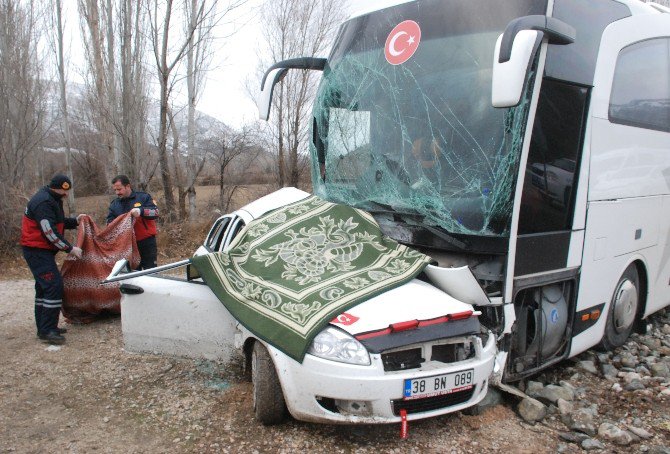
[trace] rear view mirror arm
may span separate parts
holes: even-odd
[[[263,120],[268,120],[272,97],[275,84],[282,80],[285,76],[289,69],[323,70],[327,62],[327,58],[307,57],[303,57],[280,61],[274,64],[265,72],[261,82],[261,89],[257,100],[257,104],[259,112],[259,118]]]
[[[267,77],[272,70],[280,68],[285,69],[298,69],[323,70],[327,61],[327,58],[305,57],[300,57],[281,61],[274,64],[265,72],[261,82],[261,90],[264,89]]]
[[[500,48],[499,59],[499,63],[503,63],[509,61],[511,56],[514,40],[517,34],[522,30],[536,30],[544,33],[548,38],[549,44],[559,44],[561,45],[573,43],[576,38],[576,32],[575,28],[564,22],[558,19],[541,15],[530,15],[517,18],[509,22],[504,32]]]

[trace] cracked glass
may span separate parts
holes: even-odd
[[[546,13],[546,2],[522,1],[430,1],[402,4],[351,20],[343,25],[324,72],[315,103],[312,130],[312,178],[315,193],[326,199],[360,208],[393,221],[424,227],[434,232],[500,237],[508,235],[519,159],[528,115],[530,87],[518,107],[498,110],[491,106],[491,85],[493,54],[496,40],[509,21],[518,16]],[[390,64],[385,55],[392,29],[405,20],[415,21],[420,28],[420,40],[414,54],[402,64]],[[402,42],[398,39],[395,50],[402,49]]]

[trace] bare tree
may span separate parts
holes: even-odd
[[[251,130],[245,127],[241,132],[227,132],[221,131],[208,145],[208,155],[217,170],[217,176],[219,191],[219,208],[225,212],[227,210],[231,199],[236,189],[236,185],[226,186],[225,175],[231,164],[239,159],[244,154],[254,153],[254,156],[249,156],[251,162],[258,153],[259,148],[252,145]]]
[[[149,175],[140,173],[141,161],[145,159],[148,153],[147,146],[146,122],[148,107],[148,99],[147,92],[148,88],[146,71],[142,63],[144,58],[146,45],[144,35],[144,31],[147,25],[147,17],[137,0],[121,0],[120,9],[118,16],[119,29],[122,30],[119,46],[120,52],[120,65],[121,92],[117,130],[122,142],[121,149],[121,163],[123,173],[129,175],[132,180],[144,184],[149,183]]]
[[[310,57],[324,54],[331,44],[336,28],[344,19],[345,4],[325,0],[277,0],[266,3],[262,16],[263,30],[267,53],[271,61],[265,63],[267,68],[272,63],[289,58],[304,56]],[[277,173],[279,186],[298,186],[301,175],[304,171],[307,161],[305,150],[309,125],[310,108],[315,92],[317,76],[306,70],[292,70],[283,80],[275,90],[275,98],[269,130],[277,152]]]
[[[189,87],[189,105],[193,110],[193,119],[197,98],[197,94],[202,80],[199,74],[205,67],[208,44],[213,26],[223,17],[243,4],[247,0],[230,0],[221,8],[217,9],[218,1],[196,0],[184,0],[183,4],[175,4],[174,0],[151,0],[147,9],[150,19],[151,42],[156,65],[160,95],[160,107],[158,145],[158,155],[166,205],[165,211],[169,218],[176,205],[172,194],[173,182],[168,158],[167,145],[170,126],[168,112],[174,89],[179,77],[178,68],[192,51],[192,59],[188,62],[187,73],[187,83]],[[173,16],[177,18],[182,17],[186,20],[185,32],[175,38],[175,24],[173,24]],[[192,181],[184,183],[183,187],[190,187],[194,202],[195,193],[194,191],[196,162],[192,161],[189,172]],[[193,136],[194,126],[191,120],[191,131],[188,135]]]
[[[210,49],[213,38],[212,29],[215,23],[215,15],[211,14],[198,24],[198,17],[200,6],[198,0],[186,0],[188,4],[186,10],[186,35],[194,36],[189,42],[187,48],[187,63],[186,76],[187,82],[188,104],[187,150],[186,167],[186,189],[189,205],[188,213],[190,221],[195,219],[196,201],[196,194],[195,185],[196,179],[204,164],[204,157],[196,158],[195,139],[195,118],[197,102],[204,84],[203,77],[211,59]],[[212,0],[212,7],[216,7],[217,0]]]
[[[160,104],[158,146],[158,155],[165,200],[165,217],[170,218],[174,212],[175,204],[173,193],[173,183],[168,159],[167,144],[169,130],[168,119],[169,104],[174,84],[174,72],[177,66],[182,60],[193,35],[188,35],[174,48],[171,44],[172,16],[175,11],[174,0],[154,0],[146,5],[150,20],[151,42],[156,65],[160,96]],[[203,17],[199,16],[196,22],[201,22]]]
[[[118,173],[120,166],[120,158],[118,149],[115,145],[113,119],[111,115],[113,109],[113,101],[109,97],[110,85],[115,83],[112,76],[108,73],[105,61],[108,48],[106,44],[106,34],[102,32],[105,26],[102,22],[99,0],[79,0],[78,4],[80,13],[82,34],[90,74],[93,79],[93,90],[90,106],[96,113],[95,118],[97,128],[103,136],[107,151],[106,156],[112,156],[112,173]],[[103,9],[106,13],[107,23],[106,28],[111,27],[109,15],[111,9]]]
[[[22,206],[24,201],[19,198],[24,189],[32,189],[34,182],[44,182],[45,176],[42,171],[41,144],[44,134],[45,105],[47,84],[42,77],[42,59],[39,52],[38,41],[41,33],[37,23],[38,19],[33,4],[14,0],[0,0],[0,180],[7,183],[0,186],[0,241],[9,241],[14,237],[14,229],[21,224],[16,216],[20,217],[21,207],[16,207],[17,200]],[[33,175],[28,172],[32,169],[36,170]]]
[[[73,175],[72,168],[71,138],[70,133],[70,123],[66,91],[66,84],[64,50],[64,38],[62,14],[63,10],[61,0],[56,0],[55,4],[54,19],[56,38],[55,46],[56,60],[58,72],[60,99],[60,107],[64,140],[67,173],[71,180]],[[68,191],[68,202],[70,213],[75,212],[75,205],[74,188]]]
[[[148,175],[140,171],[142,161],[149,154],[147,136],[148,87],[146,71],[142,63],[146,52],[145,31],[147,20],[146,9],[141,7],[141,2],[134,0],[79,0],[79,8],[82,19],[81,25],[91,77],[93,81],[93,102],[89,103],[97,113],[97,125],[103,136],[109,153],[112,157],[111,169],[114,174],[121,173],[127,174],[139,186],[144,186],[148,181]]]

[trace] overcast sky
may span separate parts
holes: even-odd
[[[228,125],[237,128],[248,122],[259,118],[255,103],[250,97],[245,88],[246,78],[253,78],[258,62],[258,44],[262,38],[258,17],[258,10],[264,0],[250,0],[234,19],[232,24],[222,31],[226,33],[234,29],[238,30],[231,37],[218,39],[215,43],[216,49],[212,63],[212,69],[208,72],[205,89],[198,105],[198,109],[222,121]]]
[[[230,126],[237,128],[246,122],[258,119],[258,113],[255,102],[249,96],[244,85],[247,78],[253,78],[258,62],[258,44],[262,39],[258,16],[250,17],[264,2],[273,0],[249,0],[235,24],[239,26],[237,33],[220,44],[219,50],[216,55],[221,57],[218,67],[213,69],[209,75],[205,91],[198,105],[199,110],[217,118]],[[406,2],[411,0],[349,0],[348,4],[345,9],[348,14],[354,14],[373,10],[380,7]],[[215,59],[213,66],[217,63]]]

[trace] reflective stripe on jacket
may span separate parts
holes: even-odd
[[[63,234],[66,228],[70,229],[78,227],[76,218],[66,218],[64,214],[62,198],[45,186],[38,191],[30,200],[23,215],[20,243],[22,246],[69,252],[73,246],[66,240]]]

